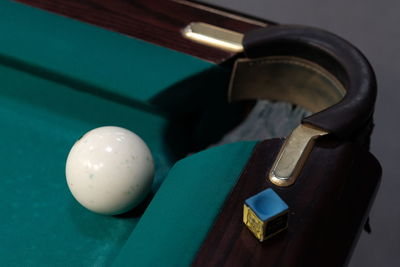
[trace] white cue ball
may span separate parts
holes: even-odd
[[[90,131],[74,144],[69,153],[66,163],[66,177],[69,188],[72,194],[79,203],[88,209],[94,212],[106,215],[114,215],[123,213],[137,206],[146,196],[150,190],[154,175],[154,162],[150,150],[142,139],[131,131],[123,128],[111,126],[107,126],[94,129]]]

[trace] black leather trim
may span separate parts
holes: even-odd
[[[324,110],[307,117],[303,119],[303,123],[308,123],[328,131],[338,137],[347,139],[366,125],[373,113],[376,96],[376,82],[375,75],[369,63],[360,51],[347,41],[331,33],[320,29],[302,26],[277,25],[259,29],[249,32],[245,35],[243,43],[246,56],[252,58],[271,56],[294,56],[306,59],[318,64],[336,76],[339,81],[343,84],[347,91],[345,97],[338,103]]]

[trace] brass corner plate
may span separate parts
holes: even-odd
[[[230,83],[228,97],[230,101],[245,99],[268,99],[286,101],[305,107],[314,112],[320,111],[340,101],[346,93],[341,83],[335,77],[319,66],[306,60],[295,57],[275,56],[271,57],[252,59],[238,59],[235,64]],[[328,134],[328,132],[307,124],[300,124],[284,142],[269,174],[269,179],[274,185],[285,187],[294,184],[304,165],[318,137]],[[183,36],[192,41],[234,53],[243,51],[243,34],[201,22],[192,22],[182,30]],[[280,71],[278,76],[276,70]],[[312,81],[307,83],[304,81]]]
[[[201,22],[192,22],[183,29],[182,33],[184,37],[198,43],[230,52],[235,53],[243,51],[243,47],[242,43],[243,39],[243,34],[226,29],[209,24]]]
[[[269,180],[274,184],[281,187],[286,187],[294,184],[302,169],[308,157],[311,152],[317,138],[328,134],[328,132],[308,124],[301,124],[293,130],[289,137],[287,137],[279,152],[277,157],[269,173]]]
[[[233,101],[260,99],[266,99],[276,101],[285,101],[302,107],[314,113],[319,112],[341,101],[346,94],[346,90],[339,80],[331,73],[315,63],[302,58],[291,56],[267,56],[269,57],[251,58],[240,58],[235,61],[231,77],[228,93],[228,100]]]

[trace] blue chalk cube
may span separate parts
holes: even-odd
[[[288,205],[270,188],[269,188],[247,199],[244,204],[243,221],[253,234],[261,241],[262,241],[286,229],[288,224]]]

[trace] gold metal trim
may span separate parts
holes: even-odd
[[[345,87],[329,72],[317,64],[301,58],[290,56],[269,56],[269,57],[250,59],[238,59],[235,63],[230,82],[228,97],[229,101],[234,101],[250,99],[266,99],[280,101],[286,101],[304,107],[313,113],[321,111],[341,101],[346,93]],[[302,169],[313,147],[315,140],[319,137],[328,134],[328,132],[306,124],[302,124],[297,127],[285,141],[279,153],[269,174],[270,181],[275,185],[284,187],[292,185],[296,180]]]
[[[290,56],[268,56],[270,57],[257,58],[253,59],[245,58],[236,60],[232,73],[228,93],[228,97],[229,101],[234,101],[250,99],[266,99],[278,101],[286,101],[305,108],[314,113],[321,111],[337,103],[342,100],[346,93],[345,87],[329,72],[315,63],[301,58]]]
[[[315,143],[315,140],[319,137],[328,134],[328,132],[307,124],[301,124],[295,128],[288,138],[285,141],[281,148],[269,174],[269,180],[277,186],[286,187],[294,184],[302,169]]]
[[[234,52],[235,53],[243,51],[243,47],[242,43],[243,39],[243,34],[212,25],[206,23],[200,22],[191,23],[183,29],[182,33],[184,37],[193,41],[199,43],[220,49],[230,52]]]

